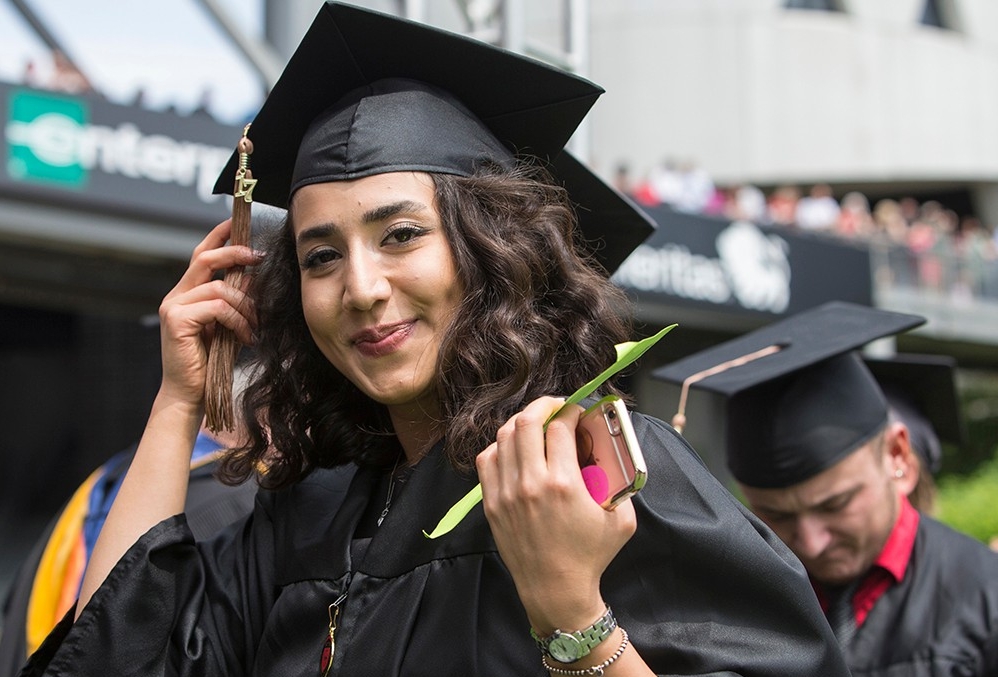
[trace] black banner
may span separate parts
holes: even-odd
[[[613,277],[615,282],[645,304],[659,303],[720,312],[757,316],[767,321],[798,312],[830,300],[840,300],[872,305],[872,278],[869,251],[863,244],[841,241],[828,236],[796,232],[787,229],[678,212],[663,206],[646,210],[659,224],[657,231],[627,259]]]

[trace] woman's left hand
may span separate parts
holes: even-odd
[[[610,511],[604,510],[587,492],[578,461],[575,430],[583,408],[571,405],[544,428],[545,421],[565,403],[560,399],[542,396],[499,428],[496,441],[477,456],[477,467],[482,486],[484,510],[502,558],[512,576],[532,626],[538,633],[547,634],[558,628],[584,628],[605,612],[599,587],[602,573],[636,529],[635,511],[629,499]]]

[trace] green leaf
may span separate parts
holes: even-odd
[[[566,407],[580,402],[591,394],[610,378],[634,362],[677,325],[673,324],[664,328],[654,335],[637,342],[627,342],[616,345],[617,361],[595,378],[580,388],[567,399],[564,405],[548,418],[545,426]],[[431,533],[423,532],[425,537],[433,539],[448,533],[482,500],[482,491],[480,483],[448,510],[448,511]]]
[[[627,342],[616,345],[617,360],[597,377],[583,386],[567,399],[565,405],[549,418],[549,422],[553,418],[566,406],[580,402],[591,394],[610,378],[637,360],[649,349],[677,325],[673,324],[664,328],[654,335],[637,342]]]
[[[444,517],[440,521],[432,533],[423,532],[424,536],[433,539],[449,532],[470,512],[472,508],[482,500],[482,489],[481,484],[477,484],[473,489],[448,510]]]

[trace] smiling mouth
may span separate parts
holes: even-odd
[[[361,354],[371,357],[379,357],[390,354],[400,348],[411,334],[415,325],[415,321],[411,320],[389,325],[385,325],[363,330],[352,336],[351,340],[353,344]]]

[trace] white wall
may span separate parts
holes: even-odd
[[[592,162],[607,177],[616,163],[626,159],[637,177],[667,157],[696,161],[721,182],[894,181],[998,181],[998,1],[991,0],[939,0],[944,12],[963,32],[940,30],[918,24],[924,0],[844,0],[846,14],[784,9],[782,0],[592,0],[591,78],[608,89],[591,114]]]

